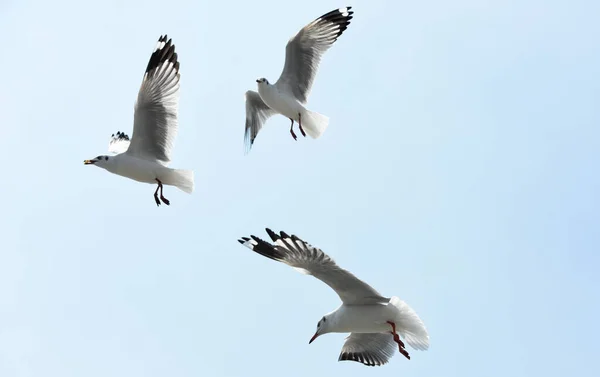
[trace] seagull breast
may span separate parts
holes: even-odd
[[[298,121],[298,114],[302,112],[305,108],[291,95],[281,91],[274,85],[258,85],[258,91],[261,98],[270,108],[283,115],[296,121]]]

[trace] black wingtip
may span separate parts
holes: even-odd
[[[239,243],[245,246],[249,246],[247,244],[247,242],[251,240],[251,238],[247,237],[241,237],[238,241]],[[250,236],[253,237],[254,239],[254,236]]]
[[[119,131],[115,134],[112,134],[111,137],[118,140],[130,140],[129,136],[126,133]]]
[[[238,242],[239,242],[253,251],[270,259],[277,261],[281,261],[283,257],[280,251],[277,250],[275,245],[272,244],[263,240],[251,234],[250,238],[246,237],[241,238]],[[252,241],[254,242],[247,242]]]
[[[175,47],[172,43],[172,39],[167,37],[166,34],[159,38],[157,45],[154,52],[151,56],[145,72],[145,74],[148,74],[161,65],[163,62],[168,61],[173,63],[176,72],[180,71],[179,70],[179,63],[177,53],[175,53]]]
[[[277,241],[280,237],[274,232],[271,229],[267,228],[266,227],[266,231],[269,236],[272,240],[273,242]]]
[[[364,355],[361,353],[348,352],[344,352],[339,355],[338,361],[352,361],[360,363],[366,366],[372,366],[370,367],[379,366],[385,364],[376,358],[372,357],[368,357],[368,355]]]
[[[314,21],[320,22],[324,22],[331,23],[338,26],[339,28],[335,36],[334,41],[341,36],[341,35],[348,27],[352,18],[354,13],[351,9],[353,7],[347,6],[348,7],[339,8],[331,11],[323,15]]]

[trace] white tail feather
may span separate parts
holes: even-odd
[[[429,336],[425,325],[413,309],[403,301],[396,297],[392,297],[389,304],[395,306],[398,310],[397,320],[396,324],[397,328],[397,332],[405,338],[406,343],[416,350],[427,350],[429,347]]]
[[[174,169],[169,169],[166,179],[162,182],[165,184],[174,186],[187,193],[192,193],[194,189],[194,173],[192,170]]]
[[[302,127],[309,136],[315,139],[319,138],[324,132],[328,126],[329,122],[329,118],[319,113],[310,111],[305,109],[303,113],[302,112],[301,123]]]

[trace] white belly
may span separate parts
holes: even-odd
[[[304,106],[291,96],[285,93],[279,92],[277,88],[273,85],[265,86],[260,85],[258,89],[259,94],[264,102],[272,109],[285,116],[298,122],[300,113],[304,110]]]
[[[396,308],[390,305],[342,305],[337,311],[337,321],[336,332],[372,333],[385,332],[389,332],[392,330],[391,325],[386,322],[389,321],[396,322]]]
[[[160,178],[160,173],[166,168],[155,162],[145,160],[122,154],[113,158],[119,158],[118,161],[110,171],[115,174],[120,175],[144,183],[157,183],[155,179]]]

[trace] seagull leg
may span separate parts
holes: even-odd
[[[163,186],[162,182],[158,179],[155,180],[157,181],[159,186],[158,185],[157,192],[160,187],[160,200],[167,205],[170,205],[170,201],[163,196]],[[158,203],[158,199],[156,199],[156,192],[155,194],[155,198],[157,201]]]
[[[410,360],[410,357],[408,353],[405,349],[405,345],[401,340],[398,335],[396,331],[396,326],[394,322],[388,321],[386,322],[391,325],[392,329],[391,333],[393,336],[394,341],[398,344],[399,348],[399,352],[405,356],[406,358]]]
[[[158,197],[158,193],[160,186],[161,188],[160,184],[160,180],[158,185],[154,194],[154,198],[158,207],[161,204]]]
[[[299,118],[298,122],[299,124],[299,128],[303,136],[306,137],[306,134],[302,127],[301,122],[301,113],[298,113]]]
[[[290,118],[291,122],[290,132],[292,136],[295,139],[293,140],[297,140],[297,137],[293,130],[293,126],[294,122],[293,119]]]
[[[400,340],[399,336],[396,331],[395,323],[390,321],[388,321],[386,322],[392,326],[392,332],[391,332],[394,337],[394,339],[400,346],[404,348],[405,346],[405,344]]]

